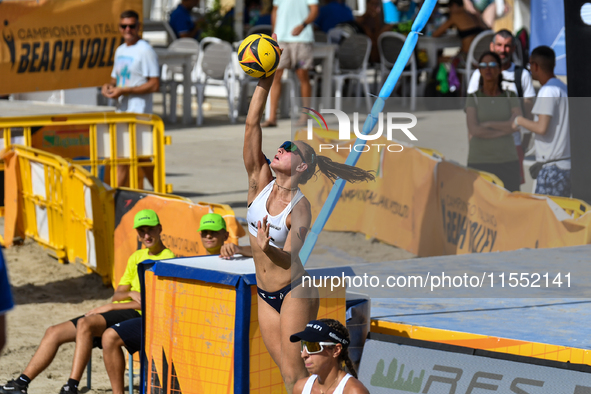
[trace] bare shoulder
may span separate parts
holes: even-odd
[[[303,214],[307,213],[309,215],[311,212],[311,205],[308,199],[304,196],[298,202],[294,207],[293,210],[299,214]]]
[[[347,381],[347,382],[343,391],[344,394],[369,394],[369,390],[357,379],[353,377]]]
[[[293,394],[300,394],[302,393],[306,383],[309,378],[302,378],[296,382],[293,388]]]

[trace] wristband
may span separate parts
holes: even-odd
[[[517,123],[517,118],[518,120],[519,116],[514,119],[514,124],[515,126],[519,126],[518,121]]]
[[[304,27],[305,29],[308,24],[305,22],[303,22],[302,25],[303,29]]]

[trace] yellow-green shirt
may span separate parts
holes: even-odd
[[[468,164],[487,163],[504,163],[518,160],[517,152],[512,134],[509,134],[498,138],[487,139],[476,137],[472,137],[469,144]],[[476,108],[479,123],[491,121],[507,121],[512,117],[512,108],[520,108],[520,104],[514,92],[506,91],[499,96],[492,97],[486,95],[480,90],[474,94],[467,97],[466,108],[471,107]]]
[[[140,282],[137,269],[138,264],[146,260],[161,260],[175,258],[173,252],[168,249],[165,249],[156,255],[149,255],[149,249],[146,248],[138,250],[132,254],[128,260],[127,266],[124,274],[119,283],[119,286],[126,285],[131,285],[130,291],[141,292]],[[122,301],[116,301],[113,303],[124,303],[131,302],[131,300],[126,300]]]

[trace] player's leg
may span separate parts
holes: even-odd
[[[264,300],[259,295],[257,300],[258,304],[258,320],[262,338],[265,345],[274,362],[280,367],[281,352],[280,331],[280,314]]]
[[[280,315],[281,333],[281,362],[280,366],[282,375],[287,392],[291,393],[295,384],[298,380],[309,376],[308,372],[301,357],[301,345],[297,342],[293,344],[290,340],[290,336],[305,329],[307,323],[317,318],[319,303],[318,297],[293,297],[293,290],[284,297]]]

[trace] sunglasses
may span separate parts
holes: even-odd
[[[123,30],[127,30],[125,29],[129,28],[133,30],[136,29],[137,25],[138,24],[120,24],[120,28]]]
[[[498,67],[498,63],[496,62],[491,62],[487,63],[485,62],[481,62],[483,63],[479,63],[478,66],[480,68],[493,68]]]
[[[321,353],[324,349],[324,346],[332,346],[336,345],[336,343],[328,342],[311,342],[302,340],[301,343],[301,352],[303,352],[305,348],[307,350],[306,351],[309,355]]]
[[[305,160],[302,153],[299,149],[296,144],[290,141],[285,141],[279,148],[284,150],[288,152],[295,153],[299,155],[305,164]]]

